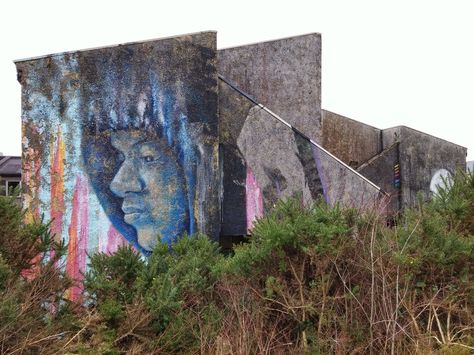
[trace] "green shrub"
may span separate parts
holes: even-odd
[[[121,246],[116,252],[110,255],[105,253],[98,253],[91,256],[89,266],[84,279],[84,287],[87,293],[88,299],[98,305],[102,305],[104,302],[113,300],[118,304],[127,304],[133,301],[137,294],[136,280],[141,273],[145,266],[145,260],[130,246]]]
[[[24,213],[14,197],[8,197],[0,196],[0,346],[3,353],[24,352],[33,353],[58,351],[67,341],[65,334],[75,329],[76,324],[69,301],[65,297],[66,291],[73,284],[57,266],[66,250],[64,243],[51,234],[49,225],[38,221],[28,224],[23,223]]]
[[[103,319],[106,328],[116,331],[116,346],[127,347],[140,345],[142,351],[171,351],[176,352],[200,347],[199,340],[196,335],[207,320],[217,316],[211,301],[214,285],[217,281],[217,273],[213,270],[223,257],[220,253],[216,243],[201,235],[191,237],[185,236],[171,246],[160,241],[147,261],[130,247],[121,247],[116,253],[109,255],[104,253],[93,255],[85,279],[85,292],[90,305],[96,309]],[[129,336],[130,327],[134,328],[134,336]],[[213,334],[208,326],[208,335]],[[147,343],[140,340],[147,338]],[[126,337],[133,337],[131,341]],[[150,340],[150,334],[154,339]]]
[[[70,282],[55,265],[65,248],[50,235],[48,225],[38,223],[23,226],[21,209],[12,205],[13,200],[0,200],[0,307],[2,350],[53,353],[300,353],[468,353],[474,350],[474,178],[472,174],[460,173],[454,177],[450,188],[442,188],[431,201],[420,201],[416,208],[406,210],[393,227],[386,226],[384,211],[360,211],[339,206],[330,207],[321,201],[307,208],[295,199],[279,202],[273,210],[255,224],[252,236],[228,257],[221,255],[217,244],[200,235],[181,238],[171,246],[159,242],[149,258],[144,258],[130,247],[121,247],[114,255],[100,254],[92,255],[85,279],[84,306],[78,309],[62,297]],[[25,268],[35,275],[29,281],[23,277]],[[35,255],[39,262],[30,263]]]

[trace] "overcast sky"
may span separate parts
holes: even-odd
[[[0,3],[0,32],[2,37],[0,55],[0,88],[2,101],[0,133],[0,151],[7,155],[21,155],[20,92],[13,60],[59,52],[130,42],[207,30],[218,30],[218,48],[222,48],[314,32],[322,33],[322,108],[329,110],[380,128],[405,125],[445,139],[468,148],[468,160],[474,160],[474,0],[429,1],[403,0],[394,1],[372,0],[281,1],[243,0],[147,1],[143,0],[117,1],[18,0]]]

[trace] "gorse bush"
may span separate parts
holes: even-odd
[[[445,185],[440,188],[432,204],[427,205],[435,211],[443,215],[445,220],[449,225],[449,228],[457,231],[463,234],[474,234],[474,172],[464,172],[460,171],[449,181],[445,181]]]
[[[121,247],[114,255],[98,254],[91,256],[89,272],[85,276],[85,290],[90,307],[94,308],[100,317],[96,323],[97,331],[111,336],[102,336],[103,348],[122,350],[125,343],[127,350],[146,352],[169,352],[198,351],[202,346],[203,338],[212,336],[212,325],[219,317],[216,307],[212,304],[213,290],[218,278],[213,268],[220,263],[223,257],[219,252],[217,245],[201,235],[190,237],[184,236],[169,248],[167,244],[159,243],[147,261],[130,247]],[[95,334],[88,332],[91,338],[82,341],[89,344]]]
[[[461,173],[453,178],[450,188],[441,188],[430,202],[420,201],[416,207],[405,211],[392,227],[387,227],[383,211],[360,211],[339,206],[330,207],[321,201],[307,208],[296,200],[280,201],[273,210],[257,222],[248,241],[235,247],[232,255],[224,257],[215,243],[202,236],[183,237],[171,246],[159,242],[149,259],[145,258],[129,247],[122,247],[115,254],[92,254],[84,283],[83,306],[73,311],[62,295],[68,286],[67,279],[47,256],[54,240],[44,225],[22,226],[20,210],[10,215],[5,211],[2,233],[14,231],[18,243],[29,243],[31,252],[3,250],[0,259],[1,317],[14,333],[3,333],[2,349],[13,349],[4,352],[22,351],[60,353],[213,353],[221,354],[288,353],[326,354],[331,353],[447,353],[466,354],[474,352],[474,235],[473,231],[474,201],[474,175]],[[57,287],[56,291],[39,293],[44,301],[37,304],[35,314],[25,322],[18,320],[26,294],[17,290],[13,299],[4,290],[36,287],[46,282],[41,273],[52,273],[48,285]],[[44,256],[33,281],[26,281],[22,271],[38,253]],[[42,325],[41,338],[29,330],[28,323],[37,328]]]
[[[331,208],[322,202],[316,204],[309,208],[304,207],[299,201],[291,200],[278,203],[274,210],[256,224],[249,242],[235,248],[234,256],[226,260],[224,285],[230,297],[236,297],[242,305],[238,308],[233,304],[228,305],[237,320],[242,313],[259,314],[259,324],[251,323],[253,329],[242,329],[239,323],[231,325],[237,327],[227,334],[234,353],[243,345],[234,342],[233,335],[241,333],[252,343],[247,349],[257,349],[261,352],[306,350],[317,351],[315,339],[318,328],[320,334],[331,325],[326,322],[326,317],[330,318],[332,310],[327,307],[329,292],[339,285],[333,263],[338,262],[352,243],[352,230],[351,225],[355,211],[342,209],[338,207]]]
[[[73,284],[61,270],[59,263],[65,252],[65,245],[50,234],[49,225],[36,221],[30,224],[23,224],[23,212],[16,202],[15,197],[0,197],[0,347],[2,353],[36,353],[45,352],[65,344],[66,335],[75,331],[77,325],[73,313],[74,305],[70,304],[66,297],[66,291]]]
[[[280,261],[275,265],[286,268],[285,259],[292,254],[311,256],[317,258],[324,254],[333,254],[337,251],[337,247],[340,243],[344,243],[350,230],[345,217],[339,207],[330,208],[326,204],[321,202],[311,207],[307,208],[295,199],[283,202],[279,202],[275,208],[264,218],[258,221],[253,230],[249,243],[236,247],[234,256],[229,261],[229,267],[238,273],[253,274],[258,270],[260,265],[269,262],[274,265],[275,259]],[[347,211],[349,215],[353,211]]]

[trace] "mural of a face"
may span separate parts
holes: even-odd
[[[145,256],[149,256],[158,239],[169,245],[185,234],[191,236],[199,231],[216,240],[219,232],[218,190],[219,186],[217,106],[217,87],[215,33],[198,34],[53,55],[38,59],[24,61],[18,64],[19,79],[24,87],[23,106],[24,114],[24,148],[27,153],[25,175],[29,189],[25,194],[25,204],[32,212],[31,218],[43,215],[49,220],[54,220],[52,229],[55,235],[69,243],[68,262],[71,268],[81,264],[73,273],[86,268],[87,256],[96,252],[114,253],[121,245],[128,243]]]
[[[197,34],[52,55],[17,62],[18,78],[22,86],[22,97],[24,205],[27,211],[26,219],[30,221],[41,216],[47,221],[51,220],[51,230],[54,237],[68,244],[64,267],[71,279],[81,281],[88,268],[89,256],[98,252],[109,254],[128,244],[145,257],[150,255],[159,237],[168,246],[185,234],[192,236],[199,231],[217,240],[219,229],[219,194],[216,49],[216,34],[211,31]],[[78,299],[82,291],[79,283],[71,289],[70,300]]]
[[[158,234],[163,241],[170,243],[186,231],[189,221],[189,212],[187,206],[187,197],[183,172],[172,150],[170,150],[163,138],[154,136],[142,130],[121,130],[111,134],[111,145],[120,152],[119,156],[120,166],[110,185],[111,191],[123,201],[121,207],[124,214],[124,221],[135,228],[138,242],[144,249],[150,251],[156,243]]]

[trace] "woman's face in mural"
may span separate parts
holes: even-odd
[[[120,152],[120,165],[110,185],[111,191],[117,196],[123,199],[121,208],[124,214],[124,221],[135,228],[137,233],[138,242],[145,250],[152,250],[159,234],[162,241],[170,242],[184,233],[189,223],[189,213],[187,205],[186,187],[182,169],[179,165],[173,150],[169,147],[164,139],[155,136],[143,130],[130,129],[113,132],[111,136],[111,142],[114,148]]]

